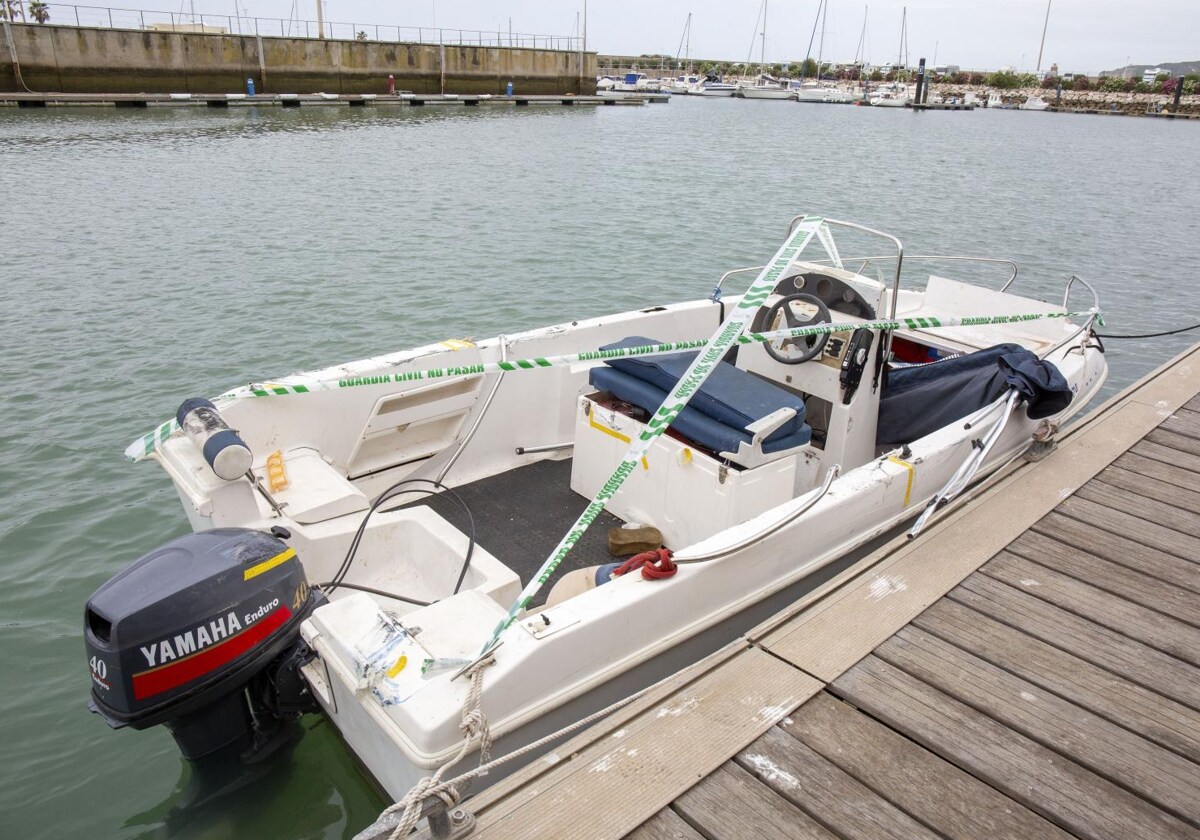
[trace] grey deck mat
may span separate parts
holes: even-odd
[[[571,459],[541,461],[455,488],[470,510],[475,523],[477,543],[519,575],[523,585],[529,581],[588,504],[588,500],[570,490]],[[567,571],[616,561],[607,552],[607,534],[610,528],[621,525],[622,520],[604,511],[568,555],[554,576],[533,599],[533,605],[541,605],[553,584]],[[460,506],[451,498],[439,494],[413,503],[427,505],[464,533],[469,533],[469,526]]]

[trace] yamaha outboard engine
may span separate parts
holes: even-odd
[[[295,550],[281,540],[288,532],[274,528],[272,534],[241,528],[224,528],[186,535],[149,553],[106,582],[88,600],[85,615],[85,640],[92,685],[90,709],[104,717],[111,727],[142,729],[164,723],[170,729],[184,757],[195,760],[225,748],[236,749],[248,758],[270,746],[282,723],[318,708],[298,670],[311,657],[299,634],[300,624],[324,598],[309,587]]]

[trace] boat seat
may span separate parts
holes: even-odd
[[[779,458],[809,443],[812,429],[805,423],[805,404],[801,397],[725,362],[720,362],[702,386],[672,423],[672,428],[698,445],[734,462],[749,467]],[[589,380],[591,385],[652,413],[662,404],[696,357],[695,351],[642,358],[618,358],[591,370]],[[654,339],[632,336],[600,349],[616,349],[661,343]]]

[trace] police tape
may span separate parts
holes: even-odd
[[[325,378],[293,377],[287,383],[253,384],[227,392],[213,400],[218,408],[240,399],[300,394],[341,389],[509,372],[529,371],[624,358],[651,356],[702,349],[709,345],[709,339],[699,339],[611,349],[603,349],[507,361],[430,368],[358,377]],[[891,319],[822,324],[759,333],[747,332],[736,337],[736,344],[749,344],[867,329],[874,331],[916,330],[972,326],[992,326],[1042,320],[1100,317],[1097,310],[1077,312],[1055,312],[984,316],[913,316]],[[173,418],[134,441],[125,452],[127,459],[139,461],[150,455],[180,427]]]
[[[621,462],[511,605],[506,615],[497,625],[483,649],[484,654],[496,644],[502,634],[530,604],[532,598],[546,583],[573,547],[637,466],[652,444],[669,426],[736,342],[766,300],[773,292],[780,277],[817,233],[824,220],[820,217],[806,216],[759,274],[739,302],[691,363],[670,394],[648,420],[643,430],[631,443]]]

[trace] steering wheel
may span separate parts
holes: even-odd
[[[762,331],[767,332],[831,322],[830,311],[824,302],[814,295],[803,293],[796,293],[781,298],[766,311]],[[817,335],[778,339],[765,343],[765,350],[770,357],[781,363],[792,365],[804,363],[820,355],[829,337],[828,332]]]

